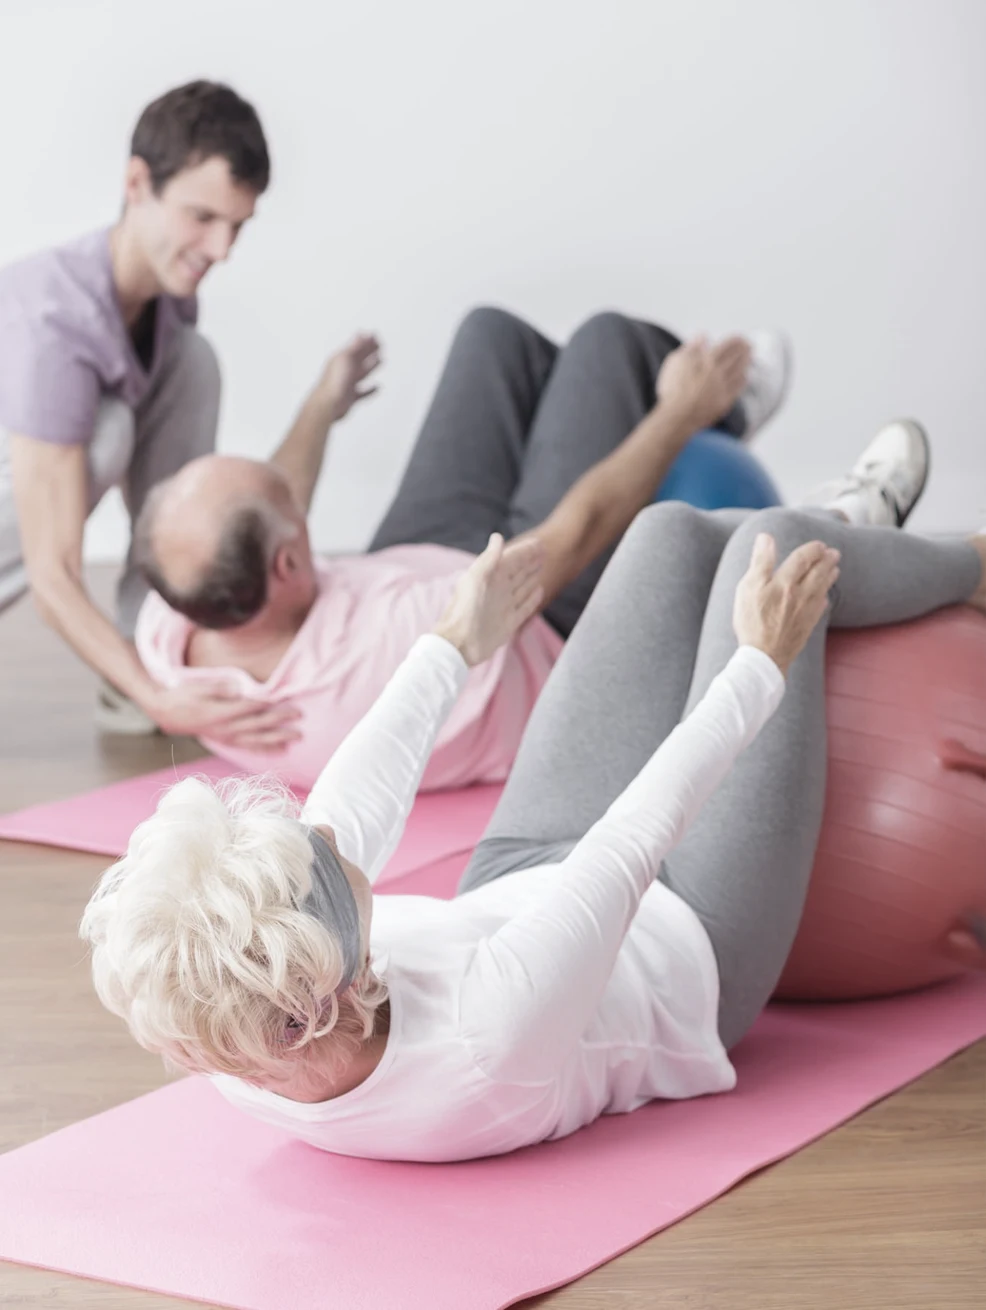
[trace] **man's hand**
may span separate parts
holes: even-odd
[[[517,632],[539,609],[544,597],[540,579],[543,553],[541,543],[533,535],[505,546],[501,534],[491,534],[488,546],[460,578],[453,596],[435,632],[456,646],[469,666],[473,667],[487,660]]]
[[[167,734],[205,736],[230,746],[257,751],[279,752],[301,737],[296,724],[301,713],[288,703],[269,705],[225,691],[218,683],[196,683],[169,689],[161,688],[142,707]]]
[[[302,407],[286,437],[270,458],[270,463],[282,471],[289,481],[299,505],[307,512],[310,507],[323,462],[329,431],[334,423],[345,416],[355,404],[375,393],[377,386],[363,386],[364,381],[378,368],[381,361],[379,340],[371,334],[359,334],[345,347],[330,357],[318,381]]]
[[[743,389],[751,356],[749,344],[742,337],[731,337],[711,347],[704,337],[699,337],[677,348],[664,360],[657,379],[657,395],[660,402],[671,407],[694,426],[696,431],[714,424],[726,415],[738,399]]]
[[[329,411],[331,423],[337,421],[345,416],[355,404],[376,392],[378,387],[361,385],[381,364],[381,350],[379,340],[372,334],[358,334],[344,347],[330,358],[316,386],[316,394]]]

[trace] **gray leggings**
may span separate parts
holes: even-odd
[[[780,559],[806,540],[821,539],[842,551],[841,574],[828,614],[790,670],[786,694],[776,714],[741,758],[665,863],[665,882],[693,908],[709,933],[721,975],[719,1034],[728,1049],[747,1032],[777,985],[797,931],[810,877],[823,809],[826,768],[824,657],[827,625],[850,628],[901,622],[968,599],[980,581],[979,557],[967,542],[928,540],[892,529],[853,528],[824,513],[784,509],[706,513],[676,502],[649,507],[638,516],[607,568],[537,702],[499,805],[461,881],[460,894],[513,870],[562,859],[638,772],[660,742],[697,702],[737,648],[731,618],[735,588],[749,563],[754,536],[762,530],[775,535]]]

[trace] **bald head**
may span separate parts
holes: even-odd
[[[268,575],[277,547],[302,532],[305,521],[284,475],[272,465],[240,457],[211,455],[190,462],[173,477],[158,485],[148,498],[135,529],[134,546],[136,564],[169,605],[205,628],[229,628],[246,622],[261,612],[267,600]]]

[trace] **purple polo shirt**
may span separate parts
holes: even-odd
[[[196,298],[180,299],[165,295],[158,297],[153,350],[149,370],[139,360],[119,306],[112,274],[108,229],[102,229],[65,245],[32,255],[0,271],[0,429],[59,444],[87,443],[91,439],[100,398],[105,394],[117,396],[136,409],[153,383],[178,329],[197,322]]]

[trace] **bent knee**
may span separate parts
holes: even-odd
[[[135,445],[135,418],[132,410],[121,398],[103,395],[98,406],[91,440],[86,453],[90,488],[90,508],[108,489],[121,481],[129,465]]]
[[[773,537],[777,544],[779,557],[805,542],[819,538],[823,533],[824,522],[818,516],[799,509],[779,506],[759,510],[747,517],[733,536],[750,545],[759,533],[766,533]]]
[[[220,368],[216,351],[210,342],[197,330],[191,327],[184,327],[179,333],[175,341],[175,349],[178,355],[176,366],[188,383],[218,393],[220,385]]]
[[[572,335],[569,345],[577,341],[597,343],[615,340],[621,342],[636,336],[638,326],[634,320],[619,312],[605,309],[592,315],[581,323]]]
[[[703,535],[709,530],[710,522],[708,513],[681,501],[661,501],[646,506],[638,512],[626,533],[626,538],[648,540],[657,536],[664,538],[670,537],[676,540],[684,540]]]
[[[493,305],[481,305],[470,308],[457,326],[456,339],[479,340],[486,342],[495,342],[515,336],[521,331],[528,330],[523,320],[509,311]]]

